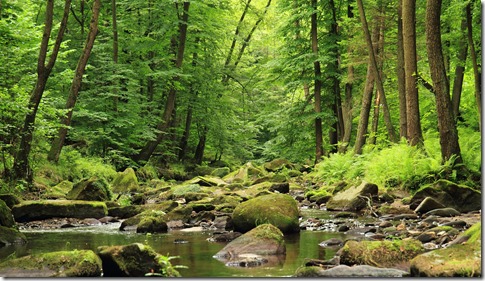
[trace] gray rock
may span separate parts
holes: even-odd
[[[394,277],[406,277],[410,275],[408,272],[393,268],[380,268],[367,265],[359,265],[351,266],[343,265],[339,265],[329,269],[318,271],[318,277],[358,277],[356,278],[363,277],[387,278]]]
[[[435,209],[426,213],[424,216],[430,216],[430,215],[442,217],[450,217],[459,216],[461,213],[458,211],[452,208],[444,208],[440,209]]]
[[[378,186],[374,184],[370,183],[363,182],[360,186],[353,186],[343,191],[337,193],[327,202],[326,206],[328,210],[353,211],[358,211],[364,209],[368,203],[367,198],[377,198],[378,194]]]
[[[430,197],[427,197],[416,207],[415,212],[419,214],[422,214],[435,209],[443,208],[447,207],[442,204],[434,199]]]

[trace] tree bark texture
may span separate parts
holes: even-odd
[[[329,143],[331,148],[330,153],[334,153],[338,151],[338,141],[342,139],[342,137],[344,130],[344,123],[342,113],[342,105],[340,89],[340,56],[338,42],[338,27],[335,3],[333,0],[329,0],[329,4],[331,12],[332,18],[330,26],[330,38],[334,38],[330,44],[332,45],[331,52],[334,57],[334,59],[329,66],[329,70],[331,71],[332,89],[332,94],[333,94],[331,107],[335,120],[331,126],[329,133]]]
[[[33,178],[29,163],[29,156],[31,149],[35,121],[38,108],[48,79],[56,61],[67,25],[71,0],[66,0],[65,2],[63,15],[56,39],[49,60],[46,65],[47,52],[49,45],[49,41],[53,24],[54,4],[53,0],[47,0],[43,37],[41,43],[37,65],[37,78],[35,87],[31,95],[27,106],[28,110],[24,120],[24,124],[20,132],[21,140],[14,161],[14,177],[17,179],[24,179],[30,183]]]
[[[399,103],[399,114],[400,134],[400,138],[407,138],[407,118],[406,85],[405,67],[404,58],[403,33],[402,18],[402,10],[403,0],[399,0],[398,3],[397,36],[397,65],[396,70],[397,74]]]
[[[458,141],[458,135],[454,120],[451,106],[451,102],[449,94],[449,84],[446,72],[442,50],[440,23],[441,4],[441,0],[428,0],[426,7],[426,38],[428,58],[431,76],[435,93],[441,151],[443,161],[449,160],[454,154],[457,158],[454,164],[462,163],[460,148]]]
[[[475,96],[478,109],[479,117],[479,126],[481,132],[482,130],[482,107],[481,102],[482,98],[481,83],[481,73],[478,64],[477,53],[475,49],[475,45],[473,39],[472,26],[471,3],[469,3],[466,7],[467,28],[468,32],[467,36],[468,40],[468,44],[470,47],[470,54],[473,66],[474,71],[475,85]]]
[[[315,59],[314,64],[314,73],[315,77],[314,86],[314,110],[316,114],[320,114],[322,110],[321,105],[321,86],[322,88],[321,75],[320,63],[318,60],[318,45],[317,22],[317,0],[311,0],[313,11],[311,18],[311,37],[312,51],[314,55]],[[323,148],[323,143],[322,122],[321,117],[316,117],[314,121],[315,123],[315,144],[316,146],[315,163],[319,162],[324,153]]]
[[[101,0],[95,0],[92,9],[92,15],[88,34],[85,45],[77,65],[67,101],[65,107],[68,110],[67,115],[61,118],[61,126],[58,131],[57,137],[53,141],[48,156],[48,161],[57,162],[65,140],[72,118],[73,111],[78,97],[81,86],[82,80],[85,70],[88,61],[98,32],[98,26],[101,4]]]
[[[455,76],[453,84],[452,95],[452,110],[456,122],[460,114],[459,110],[465,71],[465,67],[468,49],[467,38],[462,38],[460,45],[461,47],[458,54],[458,64],[455,69]],[[466,19],[462,21],[461,28],[464,32],[467,28],[467,23]]]

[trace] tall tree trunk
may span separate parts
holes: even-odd
[[[403,0],[402,13],[403,35],[404,58],[405,74],[406,102],[407,122],[407,134],[409,145],[422,145],[423,139],[420,120],[419,101],[418,95],[417,80],[416,76],[418,72],[417,67],[416,42],[415,20],[416,0]]]
[[[374,101],[373,114],[373,116],[371,126],[371,131],[370,136],[368,140],[368,143],[374,145],[376,144],[377,135],[378,131],[379,118],[380,110],[380,95],[377,89],[376,88],[376,93]]]
[[[334,59],[328,67],[331,72],[332,88],[333,95],[332,100],[331,109],[333,113],[335,120],[331,126],[329,133],[329,143],[331,147],[330,153],[335,153],[338,149],[338,142],[340,138],[340,141],[344,131],[344,125],[342,113],[342,106],[340,88],[340,58],[338,42],[338,27],[335,3],[333,0],[329,0],[329,4],[331,12],[332,18],[330,26],[330,38],[332,38],[331,47],[330,51],[334,57]]]
[[[473,39],[472,25],[471,6],[470,2],[466,7],[467,28],[468,32],[468,44],[470,47],[470,54],[473,65],[474,74],[475,82],[475,96],[479,114],[479,127],[482,132],[482,121],[481,123],[482,115],[482,107],[481,103],[482,97],[481,99],[482,94],[481,89],[481,73],[478,64],[477,53],[475,49],[475,45]]]
[[[460,47],[461,45],[458,55],[458,63],[455,70],[455,76],[453,84],[452,95],[452,108],[454,119],[455,117],[455,123],[459,117],[460,113],[459,111],[461,96],[462,89],[464,77],[468,46],[466,37],[461,38]],[[466,19],[462,21],[461,28],[463,32],[467,29],[467,23]]]
[[[375,81],[372,69],[371,68],[370,62],[367,67],[367,71],[366,80],[364,88],[364,92],[362,98],[362,103],[359,120],[356,139],[354,147],[354,154],[362,154],[362,149],[366,141],[366,137],[368,132],[368,126],[372,101],[372,96],[374,89],[374,85]]]
[[[195,163],[199,165],[202,164],[203,158],[204,153],[206,144],[206,138],[208,129],[206,125],[201,125],[202,128],[199,131],[199,140],[198,144],[196,148],[195,155],[194,154]]]
[[[139,163],[148,161],[151,156],[158,145],[164,137],[170,125],[171,118],[175,109],[176,97],[176,90],[175,85],[179,78],[178,76],[173,77],[171,87],[168,94],[162,119],[157,125],[157,129],[159,132],[155,140],[148,141],[147,143],[138,154],[133,157],[134,160]],[[183,4],[183,12],[181,20],[179,24],[179,39],[175,63],[175,67],[179,69],[182,67],[186,40],[187,35],[188,13],[190,5],[190,2],[185,1]]]
[[[84,48],[77,65],[67,101],[65,107],[68,111],[66,116],[61,118],[61,126],[58,131],[57,137],[53,141],[48,156],[48,161],[57,162],[65,140],[72,117],[73,110],[76,103],[86,66],[90,56],[98,30],[98,22],[101,4],[101,0],[95,0],[92,10],[92,18],[91,18],[89,31]]]
[[[442,49],[440,24],[441,0],[428,0],[426,7],[426,38],[428,58],[430,70],[436,101],[436,105],[438,117],[438,122],[442,160],[445,161],[449,159],[454,155],[457,157],[455,163],[456,164],[462,163],[460,148],[458,140],[458,134],[454,120],[451,105],[449,93],[449,83],[447,78]]]
[[[311,18],[311,37],[312,51],[314,55],[314,73],[315,77],[314,86],[314,111],[318,114],[322,113],[321,104],[321,74],[320,63],[318,59],[318,50],[317,17],[318,12],[317,5],[317,0],[311,0],[313,11]],[[321,117],[316,117],[314,123],[315,121],[315,142],[316,146],[315,163],[319,162],[322,156],[324,155],[323,146],[322,122]]]
[[[403,29],[402,10],[403,0],[399,0],[398,3],[397,40],[397,68],[396,66],[398,92],[399,100],[399,114],[400,134],[400,138],[407,138],[407,118],[406,85],[405,66],[404,57],[403,34]]]
[[[118,36],[117,21],[116,0],[111,0],[112,18],[112,22],[113,44],[113,62],[116,66],[118,63],[119,48],[118,47]],[[117,112],[118,110],[118,79],[114,79],[113,84],[114,84],[113,97],[113,101],[114,111]],[[117,71],[116,69],[115,72]]]
[[[377,61],[372,44],[371,36],[370,35],[362,1],[363,0],[357,0],[360,16],[368,49],[370,57],[370,62],[374,76],[376,81],[376,85],[377,89],[380,94],[380,100],[383,107],[383,111],[384,119],[388,134],[389,138],[392,142],[396,142],[397,138],[395,134],[394,128],[392,124],[391,119],[390,113],[381,77],[378,66]]]
[[[27,107],[27,113],[25,117],[24,124],[20,132],[21,139],[19,147],[14,160],[14,172],[13,176],[17,179],[26,179],[29,183],[33,180],[33,175],[29,163],[29,156],[31,148],[35,120],[37,111],[48,79],[56,61],[65,30],[66,30],[71,0],[65,0],[64,11],[57,37],[51,52],[49,60],[46,65],[47,52],[49,45],[49,41],[53,24],[54,4],[53,0],[47,0],[44,29],[37,65],[37,78],[35,87],[30,97]]]

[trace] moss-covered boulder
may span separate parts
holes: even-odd
[[[209,176],[198,176],[184,183],[187,184],[197,184],[201,186],[223,186],[228,184],[223,180],[217,177]]]
[[[123,221],[120,226],[120,230],[134,230],[138,233],[163,233],[167,232],[168,228],[167,223],[168,221],[167,212],[175,208],[178,204],[172,201],[171,201],[166,204],[161,204],[149,205],[145,206],[144,211],[138,214]],[[174,203],[176,204],[169,204]]]
[[[410,204],[411,209],[415,210],[426,197],[430,197],[444,206],[453,208],[463,213],[473,211],[481,210],[482,197],[480,192],[467,186],[457,184],[447,180],[437,180],[435,183],[424,186],[417,191],[412,198]]]
[[[263,224],[254,228],[250,231],[238,237],[230,242],[222,249],[213,256],[227,265],[252,266],[257,266],[269,262],[270,256],[286,254],[286,247],[283,233],[276,227],[270,224]]]
[[[267,162],[263,165],[264,169],[265,169],[270,172],[275,172],[280,170],[284,168],[292,168],[292,165],[288,160],[279,158],[281,159],[275,159],[269,162]]]
[[[379,267],[392,267],[398,264],[405,263],[425,251],[420,241],[413,239],[406,239],[404,240],[395,240],[391,241],[387,240],[379,241],[355,241],[351,240],[346,242],[342,248],[338,252],[341,264],[350,265],[369,265]]]
[[[280,229],[284,233],[294,233],[299,232],[299,217],[298,204],[290,195],[284,194],[270,194],[266,195],[262,195],[241,203],[235,208],[232,215],[234,228],[237,231],[242,232],[246,232],[261,224],[268,223],[273,225]]]
[[[15,221],[19,222],[23,222],[53,218],[100,218],[104,217],[108,214],[106,205],[104,202],[94,201],[70,200],[39,200],[35,201],[24,201],[21,203],[12,207],[12,211]]]
[[[11,227],[13,227],[15,224],[14,218],[10,209],[3,200],[0,200],[0,226]]]
[[[378,194],[378,186],[371,183],[364,182],[358,186],[352,186],[342,191],[338,192],[331,198],[330,198],[326,204],[327,210],[352,211],[359,211],[366,207],[370,199],[377,198]]]
[[[171,265],[161,262],[161,256],[157,253],[149,246],[138,243],[116,246],[106,246],[98,247],[97,252],[102,261],[103,267],[103,277],[143,277],[147,274],[152,273],[158,273],[166,277],[180,277],[179,272],[174,269]]]
[[[0,194],[0,200],[4,201],[5,203],[10,209],[15,205],[19,204],[21,201],[16,195],[8,193],[4,194]]]
[[[13,244],[23,244],[27,243],[26,235],[22,233],[18,230],[14,228],[4,227],[6,226],[0,226],[0,247]]]
[[[134,192],[139,190],[139,185],[137,177],[135,171],[131,168],[127,168],[122,172],[118,172],[116,176],[113,180],[111,184],[114,193],[123,193]]]
[[[212,171],[210,175],[216,177],[222,178],[230,173],[230,168],[228,167],[220,167],[222,168],[217,168]]]
[[[416,277],[481,277],[481,263],[482,259],[481,252],[481,222],[474,225],[463,234],[457,240],[466,242],[454,244],[446,248],[434,250],[420,255],[411,260],[411,276]]]
[[[66,196],[67,199],[72,200],[99,201],[107,201],[111,200],[112,194],[108,183],[104,179],[96,177],[92,177],[88,179],[84,179],[73,185],[73,187]]]
[[[75,250],[73,251],[62,251],[31,255],[5,261],[0,264],[0,276],[5,277],[101,277],[102,269],[101,259],[91,250]]]
[[[229,174],[224,177],[223,178],[224,181],[228,183],[245,183],[254,181],[256,179],[265,175],[265,172],[261,169],[255,166],[250,162],[248,162],[243,166]]]
[[[71,181],[65,180],[53,186],[47,187],[43,194],[41,195],[42,199],[66,199],[67,194],[71,191],[73,187],[73,183]]]

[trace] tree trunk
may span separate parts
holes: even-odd
[[[402,12],[403,36],[404,57],[405,77],[407,124],[407,134],[409,145],[421,145],[423,141],[420,119],[419,103],[417,83],[416,74],[418,73],[417,66],[416,43],[415,22],[416,0],[403,0]]]
[[[440,24],[441,0],[428,0],[426,7],[426,38],[428,58],[431,76],[435,93],[438,122],[442,160],[443,162],[450,159],[454,155],[457,157],[454,163],[457,164],[462,163],[460,148],[458,140],[458,133],[454,121],[449,93],[449,83],[447,77],[442,50]]]
[[[468,44],[470,47],[470,54],[473,65],[474,74],[475,82],[475,96],[479,114],[479,128],[482,132],[482,125],[481,121],[482,117],[482,111],[481,98],[482,94],[481,89],[481,73],[478,64],[477,53],[475,49],[475,45],[473,41],[472,25],[471,6],[470,2],[466,7],[467,28],[468,32]]]
[[[331,45],[330,51],[334,57],[334,59],[331,64],[327,65],[331,73],[332,87],[333,98],[332,99],[331,109],[333,113],[335,119],[329,131],[329,143],[331,148],[330,153],[335,153],[338,149],[338,145],[339,137],[343,136],[344,129],[344,125],[342,113],[342,106],[340,88],[340,62],[339,64],[340,58],[338,42],[338,27],[335,3],[333,0],[329,0],[329,4],[332,16],[330,27],[330,38],[333,38]]]
[[[176,97],[176,92],[175,85],[179,78],[178,76],[174,76],[172,84],[168,94],[162,119],[157,125],[157,129],[159,132],[155,140],[148,141],[147,143],[138,154],[133,157],[133,160],[139,163],[148,161],[151,156],[158,145],[162,140],[167,132],[167,130],[169,127],[171,118],[175,109]],[[183,62],[183,57],[184,53],[187,34],[188,13],[190,5],[190,2],[183,2],[183,12],[181,21],[179,24],[179,41],[176,58],[175,65],[176,68],[181,69]]]
[[[199,132],[199,140],[198,144],[196,148],[195,155],[194,154],[195,163],[199,165],[202,164],[203,158],[206,142],[206,137],[208,129],[207,128],[205,125],[202,125],[202,129]]]
[[[57,37],[53,47],[51,53],[48,63],[46,64],[47,53],[49,45],[50,36],[53,24],[54,4],[53,0],[47,0],[44,29],[37,65],[37,79],[35,87],[29,99],[28,108],[23,127],[20,132],[21,139],[19,147],[14,160],[14,173],[13,175],[15,179],[25,179],[28,183],[32,182],[33,176],[29,163],[29,156],[31,148],[35,120],[37,111],[48,79],[56,61],[65,30],[66,30],[71,0],[65,0],[64,11]]]
[[[376,93],[374,102],[373,113],[373,117],[371,127],[371,131],[368,143],[374,145],[376,144],[377,135],[378,131],[379,118],[380,110],[380,95],[377,89],[376,88]]]
[[[397,140],[393,126],[391,120],[390,112],[388,108],[388,105],[381,77],[378,66],[377,61],[372,44],[372,40],[370,35],[362,1],[363,0],[357,0],[360,16],[368,49],[370,57],[370,62],[374,75],[376,82],[377,89],[380,94],[380,100],[382,104],[383,108],[384,119],[386,126],[389,138],[392,142],[396,142]]]
[[[320,63],[318,60],[318,50],[317,17],[317,0],[311,0],[313,11],[311,18],[311,36],[312,50],[315,59],[314,64],[315,85],[314,86],[314,110],[316,114],[320,114],[322,110],[321,107],[321,74]],[[315,163],[319,162],[322,156],[324,155],[323,146],[322,122],[321,117],[316,117],[314,123],[315,121],[315,142],[316,146]]]
[[[453,84],[452,95],[452,108],[454,119],[455,117],[455,123],[459,117],[460,112],[459,111],[461,96],[462,89],[464,77],[468,46],[466,37],[461,39],[460,45],[461,47],[459,51],[457,59],[458,59],[458,63],[455,70],[455,76]],[[466,19],[462,21],[461,28],[464,32],[467,28],[467,23]]]
[[[373,75],[373,71],[371,69],[371,65],[369,62],[367,69],[366,81],[365,83],[364,92],[362,98],[362,104],[360,114],[355,145],[354,146],[354,154],[362,154],[362,149],[366,141],[366,137],[368,132],[368,126],[372,101],[372,96],[374,89],[374,84],[375,80]]]
[[[113,62],[116,66],[118,63],[118,57],[119,53],[118,42],[117,18],[116,5],[116,0],[111,0],[112,18],[112,22],[113,44]],[[113,83],[114,87],[113,94],[113,101],[114,111],[117,112],[118,110],[118,79],[114,79]],[[115,72],[117,71],[116,69]]]
[[[98,22],[101,4],[101,0],[95,0],[92,10],[92,18],[91,18],[89,31],[85,45],[77,65],[67,101],[65,107],[68,111],[66,116],[61,118],[61,126],[58,131],[57,137],[53,141],[48,156],[48,161],[57,162],[65,140],[72,117],[73,112],[78,96],[86,66],[90,56],[98,30]]]
[[[400,134],[400,138],[407,138],[407,111],[406,104],[407,106],[406,97],[406,84],[405,67],[404,56],[403,35],[402,4],[403,6],[402,0],[399,0],[398,7],[398,13],[397,36],[397,65],[396,69],[397,75],[397,81],[399,101],[399,114]]]

